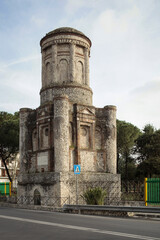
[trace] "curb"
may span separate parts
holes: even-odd
[[[156,214],[155,212],[155,214],[149,213],[133,213],[133,215],[128,217],[141,218],[150,219],[160,221],[160,214]]]

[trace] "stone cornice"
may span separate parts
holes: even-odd
[[[65,38],[61,39],[57,39],[49,41],[48,41],[42,45],[42,44],[41,42],[42,50],[44,50],[48,47],[55,44],[59,44],[68,43],[82,46],[88,49],[91,47],[83,41],[75,39]]]
[[[108,110],[112,110],[116,111],[117,110],[116,106],[112,105],[107,105],[103,107],[105,108],[103,109]]]
[[[80,88],[88,91],[92,93],[93,94],[92,90],[90,89],[92,88],[82,86],[72,85],[58,86],[60,85],[55,85],[51,86],[45,87],[40,90],[40,94],[45,91],[49,89],[51,89],[60,88],[58,89],[63,88],[61,89],[65,88]]]
[[[21,108],[20,111],[20,113],[31,112],[32,111],[36,111],[34,109],[28,108]]]
[[[79,31],[75,29],[66,27],[64,28],[59,28],[52,31],[46,34],[47,35],[43,37],[40,42],[40,46],[42,46],[43,42],[44,41],[48,39],[49,38],[58,36],[62,35],[65,36],[63,35],[75,36],[80,37],[84,39],[88,42],[90,47],[91,47],[92,44],[91,41],[86,35]]]

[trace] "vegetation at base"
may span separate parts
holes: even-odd
[[[12,180],[9,171],[6,164],[13,160],[16,156],[19,150],[19,114],[17,113],[12,114],[5,112],[0,112],[0,158],[1,158],[6,170],[9,179],[12,183]]]
[[[100,187],[94,187],[96,188],[91,188],[86,191],[82,196],[86,202],[87,204],[92,205],[104,205],[104,200],[107,194],[105,190],[104,190]]]

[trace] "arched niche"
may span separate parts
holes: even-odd
[[[36,189],[35,188],[34,195],[34,205],[41,205],[41,197],[40,192]]]
[[[36,151],[37,149],[37,142],[38,138],[37,135],[37,131],[35,128],[32,133],[32,147],[33,151]]]
[[[74,135],[73,124],[74,123],[70,122],[69,127],[69,135],[70,143],[70,147],[73,147],[74,143]]]
[[[47,62],[46,65],[46,82],[48,86],[51,82],[51,66],[50,62]]]
[[[58,73],[59,77],[59,83],[67,82],[68,80],[68,63],[66,59],[62,59],[59,61],[59,65],[58,69],[59,69]]]
[[[86,149],[90,148],[90,130],[89,126],[85,126],[83,124],[80,128],[80,145],[81,149]]]
[[[102,131],[100,127],[98,125],[95,130],[95,149],[98,150],[102,149]]]
[[[83,63],[80,61],[78,61],[76,65],[76,80],[79,84],[83,84],[83,77],[84,79],[83,74],[84,70],[83,69]]]
[[[41,147],[44,148],[48,148],[49,146],[49,127],[47,126],[42,126],[41,129]]]

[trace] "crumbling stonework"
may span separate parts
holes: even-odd
[[[100,182],[104,183],[108,181],[118,187],[116,193],[118,197],[120,193],[120,177],[117,173],[116,158],[116,106],[106,106],[103,108],[95,108],[92,104],[92,92],[89,81],[89,60],[91,41],[83,33],[71,28],[59,28],[47,34],[40,42],[42,54],[42,87],[40,91],[41,106],[34,110],[26,108],[20,109],[20,170],[18,192],[18,196],[34,196],[38,194],[52,198],[60,198],[67,197],[70,199],[74,198],[76,193],[75,184],[75,176],[73,172],[73,164],[80,164],[84,183]],[[83,184],[81,183],[79,194],[83,193]],[[61,199],[56,205],[62,205]],[[111,189],[108,194],[113,195]]]

